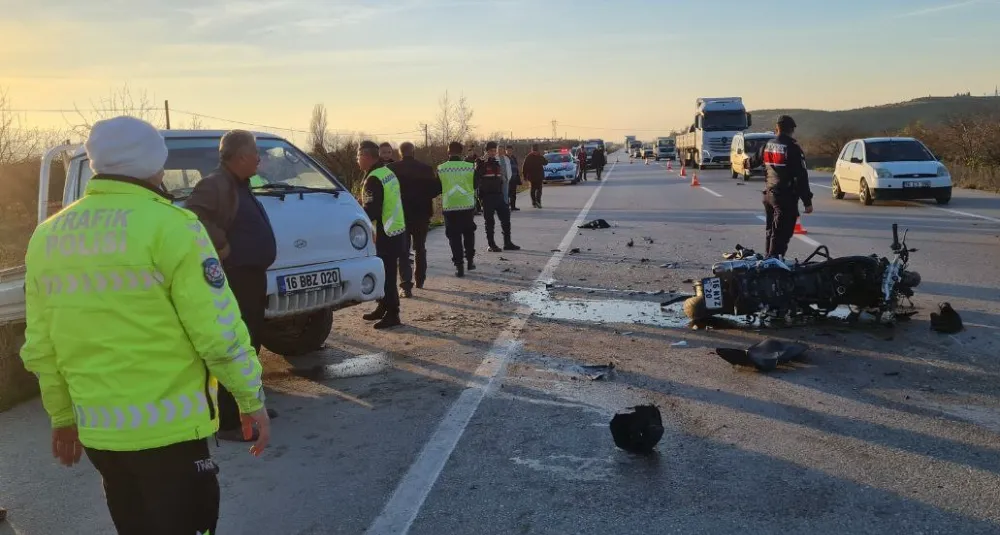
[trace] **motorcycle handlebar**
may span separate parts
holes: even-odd
[[[898,231],[898,223],[893,223],[892,227],[893,239],[892,248],[895,249],[899,248],[900,246]]]

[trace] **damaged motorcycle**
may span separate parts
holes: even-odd
[[[684,302],[684,312],[694,323],[721,315],[742,316],[748,325],[760,321],[761,325],[778,323],[793,324],[824,318],[842,306],[850,307],[849,320],[857,319],[863,313],[871,314],[879,322],[891,324],[898,319],[907,319],[915,313],[911,299],[921,280],[919,273],[908,269],[909,253],[918,251],[906,246],[907,229],[900,240],[897,224],[893,224],[892,260],[877,255],[831,258],[828,247],[821,245],[802,262],[787,263],[779,258],[765,258],[760,254],[737,245],[735,252],[726,255],[727,261],[713,265],[713,275],[695,283],[695,295]]]

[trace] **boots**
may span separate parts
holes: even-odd
[[[472,271],[476,270],[476,266],[472,258],[469,258],[467,262],[467,270]]]
[[[464,265],[461,263],[457,263],[459,264],[455,264],[456,270],[455,275],[460,278],[464,277],[465,273]]]
[[[505,236],[503,250],[508,251],[516,251],[522,248],[514,244],[511,240],[509,236]]]
[[[495,242],[495,241],[491,235],[489,238],[488,236],[488,249],[486,249],[490,252],[501,252],[502,250]]]
[[[387,312],[381,320],[374,324],[374,328],[378,330],[388,329],[394,327],[402,325],[398,311],[394,312]]]
[[[374,311],[370,313],[363,316],[364,321],[374,321],[382,319],[386,314],[386,309],[380,302]]]

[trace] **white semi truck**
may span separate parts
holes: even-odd
[[[751,114],[746,111],[741,97],[705,98],[696,99],[697,113],[687,133],[677,135],[676,148],[680,157],[686,165],[700,169],[710,166],[729,167],[731,145],[733,137],[749,128],[752,124]]]
[[[277,259],[268,271],[266,320],[261,342],[271,351],[286,356],[297,356],[321,348],[331,331],[334,310],[381,298],[384,293],[384,265],[375,252],[372,224],[355,198],[332,174],[285,139],[267,133],[255,133],[261,160],[255,190],[272,224],[277,244]],[[169,151],[164,185],[181,206],[197,181],[217,167],[219,140],[225,132],[196,130],[162,130]],[[63,145],[49,150],[43,158],[39,182],[38,221],[43,221],[53,213],[49,201],[49,177],[54,159],[62,158],[67,172],[61,206],[67,206],[80,198],[92,174],[86,154],[80,145]],[[0,270],[0,327],[25,321],[24,267]],[[135,279],[117,278],[103,282],[109,285],[137,284]],[[78,285],[72,291],[87,291],[85,287]]]

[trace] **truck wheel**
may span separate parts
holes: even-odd
[[[292,357],[304,355],[322,348],[332,329],[332,309],[325,309],[302,315],[267,321],[261,334],[261,344],[274,353],[287,357]]]

